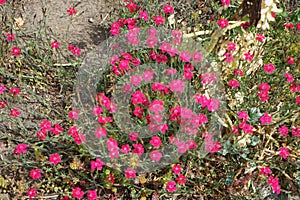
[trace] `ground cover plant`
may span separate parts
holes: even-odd
[[[21,10],[22,1],[0,0],[0,42],[1,46],[0,91],[0,198],[13,199],[227,199],[300,199],[300,121],[299,117],[300,103],[300,67],[299,49],[300,13],[299,2],[267,0],[257,1],[190,1],[102,1],[107,10],[103,17],[86,19],[90,23],[101,22],[96,27],[105,33],[101,40],[95,39],[90,49],[81,35],[77,40],[70,30],[81,16],[89,11],[80,9],[85,5],[75,1],[64,2],[63,12],[58,19],[63,21],[67,28],[63,34],[57,34],[48,24],[52,15],[45,7],[41,10],[39,23],[27,22]],[[52,5],[53,1],[39,1],[43,5]],[[99,38],[93,28],[92,35]]]

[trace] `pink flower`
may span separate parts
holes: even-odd
[[[84,195],[84,193],[81,188],[77,187],[73,189],[72,192],[72,197],[74,198],[81,199]]]
[[[72,7],[67,10],[67,12],[71,15],[69,16],[76,14],[76,12],[75,8]]]
[[[152,160],[156,162],[159,162],[162,157],[162,153],[161,152],[157,150],[153,150],[150,154],[151,161]]]
[[[236,49],[236,44],[232,42],[229,42],[227,45],[227,50],[230,51],[235,51]]]
[[[264,115],[260,117],[260,122],[261,120],[262,125],[270,124],[272,120],[272,116],[267,113],[264,113]]]
[[[101,127],[97,129],[94,133],[94,134],[98,139],[102,139],[100,138],[107,136],[106,128],[105,127]]]
[[[139,18],[144,19],[146,22],[149,18],[147,11],[144,11],[140,10],[140,14]]]
[[[228,6],[230,5],[230,0],[221,0],[222,6],[225,6],[223,7]]]
[[[15,36],[15,34],[7,33],[6,36],[7,36],[6,41],[8,42],[16,40],[15,39],[16,34]]]
[[[156,16],[154,17],[153,18],[153,19],[156,25],[164,24],[164,18],[161,16]]]
[[[36,188],[30,188],[27,192],[27,194],[30,199],[33,198],[37,197],[36,191],[37,192]]]
[[[5,90],[6,92],[7,88],[3,86],[0,86],[0,96]]]
[[[156,148],[160,147],[162,143],[160,137],[156,136],[152,136],[152,137],[149,143],[155,147]]]
[[[259,85],[258,89],[261,91],[269,91],[270,87],[271,86],[267,83],[263,83]]]
[[[244,59],[247,61],[252,61],[252,60],[254,56],[254,55],[249,52],[248,52],[244,54]]]
[[[59,135],[63,130],[63,128],[58,124],[54,124],[54,126],[51,130],[55,135]]]
[[[104,162],[100,161],[102,160],[98,158],[97,157],[95,161],[91,161],[90,165],[91,163],[91,170],[94,171],[96,169],[100,171],[101,171],[104,164]]]
[[[174,45],[181,45],[182,41],[182,32],[178,30],[172,30],[172,41]],[[177,50],[176,48],[175,50]]]
[[[292,136],[300,136],[300,129],[297,125],[296,127],[293,127],[292,130]]]
[[[81,49],[77,47],[75,47],[71,50],[72,54],[76,56],[76,55],[80,55],[81,53]]]
[[[282,126],[278,128],[278,130],[280,134],[280,135],[285,136],[287,136],[289,131],[289,130],[286,126]]]
[[[34,180],[36,180],[42,177],[41,172],[40,174],[40,169],[36,168],[38,169],[32,169],[30,172],[30,177]]]
[[[285,80],[289,83],[290,83],[294,81],[294,79],[293,75],[287,72],[286,74],[285,72],[283,76],[287,79]]]
[[[18,95],[20,92],[19,88],[11,88],[9,91],[9,93],[13,95],[14,96]],[[1,90],[1,89],[0,88],[0,90]],[[0,91],[0,93],[1,93],[1,92]]]
[[[217,23],[219,27],[223,29],[224,28],[228,26],[229,25],[228,20],[222,18],[221,17]]]
[[[166,187],[167,191],[171,193],[176,191],[177,190],[176,186],[176,182],[172,181],[168,181],[166,185]]]
[[[130,178],[135,178],[136,176],[136,171],[135,170],[131,168],[127,168],[125,171],[125,177],[129,179]]]
[[[287,149],[289,148],[281,147],[280,146],[280,150],[279,154],[282,158],[286,159],[290,154],[289,150]]]
[[[187,144],[188,144],[188,148],[191,150],[196,149],[198,145],[197,144],[194,140],[189,140]]]
[[[299,106],[300,104],[300,96],[297,96],[295,101]]]
[[[133,150],[132,152],[140,156],[144,153],[144,148],[142,144],[133,144],[134,149]]]
[[[234,73],[235,76],[243,76],[243,71],[241,69],[237,69]]]
[[[61,163],[61,159],[59,154],[57,153],[53,154],[51,154],[49,158],[49,162],[54,163],[52,164],[57,165],[60,161]]]
[[[218,109],[220,102],[218,99],[210,99],[209,102],[208,106],[207,104],[208,111],[212,112],[218,110]]]
[[[260,41],[258,42],[263,42],[265,40],[265,36],[262,34],[257,34],[256,36],[256,40]]]
[[[233,88],[237,88],[240,84],[237,80],[233,79],[231,81],[230,79],[228,85]]]
[[[168,5],[164,5],[163,8],[165,13],[168,14],[166,13],[172,14],[174,10],[172,6]]]
[[[146,82],[148,82],[153,79],[153,70],[146,70],[143,72],[142,79]]]
[[[179,59],[183,61],[184,62],[189,62],[191,58],[192,57],[188,51],[184,52],[180,52]]]
[[[137,9],[137,5],[134,3],[130,3],[125,6],[129,9],[130,13],[132,13],[136,11]]]
[[[289,56],[286,58],[286,61],[290,64],[294,64],[295,62],[293,58]]]
[[[89,190],[87,194],[87,196],[88,200],[96,200],[98,198],[97,191],[95,190]]]
[[[285,26],[286,29],[293,29],[294,28],[294,24],[290,23],[287,23]]]
[[[164,103],[160,100],[154,100],[149,106],[149,110],[152,112],[156,113],[160,112],[164,110]]]
[[[20,155],[22,153],[26,153],[27,152],[26,148],[27,150],[28,145],[24,143],[23,143],[16,145],[14,152],[15,154]]]
[[[234,58],[231,52],[227,52],[223,55],[225,56],[224,61],[228,63],[229,64],[231,64],[234,60]]]
[[[128,134],[128,135],[130,139],[130,141],[136,141],[138,137],[139,136],[137,132],[132,132]]]
[[[202,84],[209,84],[213,82],[216,82],[217,79],[214,73],[204,73],[206,74],[202,74],[200,77],[202,81]]]
[[[0,4],[5,4],[6,2],[6,0],[0,0]],[[1,25],[0,27],[1,29]]]
[[[182,168],[181,168],[180,164],[176,164],[172,167],[172,171],[174,174],[178,174],[182,172]]]
[[[168,52],[171,48],[171,44],[166,42],[162,42],[161,46],[158,48],[164,53]]]
[[[58,49],[60,45],[60,42],[55,41],[51,43],[51,48],[54,49]]]
[[[96,106],[93,108],[93,114],[97,116],[101,115],[102,111],[103,111],[102,107]]]
[[[48,131],[52,129],[52,122],[45,119],[40,123],[40,128],[46,131]]]
[[[297,24],[297,30],[300,31],[300,22],[298,23]]]
[[[195,51],[192,56],[193,62],[201,62],[202,60],[202,53],[200,52]]]
[[[271,169],[267,166],[260,168],[259,174],[265,175],[266,176],[270,176],[268,175],[272,173]]]
[[[239,111],[238,114],[238,118],[241,119],[245,120],[246,122],[248,119],[248,115],[247,111]]]
[[[265,64],[264,67],[264,72],[266,72],[272,74],[275,70],[276,69],[274,65],[271,63],[267,64]]]
[[[178,79],[176,80],[172,80],[169,85],[171,91],[175,92],[180,93],[184,91],[184,85],[185,85],[184,81]]]
[[[130,82],[130,83],[136,87],[139,86],[142,81],[142,78],[140,76],[136,75],[132,76],[131,75]]]
[[[121,152],[125,153],[123,154],[128,154],[131,150],[129,144],[125,144],[127,145],[122,145],[121,150]]]
[[[15,109],[11,110],[10,115],[12,117],[18,117],[20,115],[20,111],[19,113],[18,109],[14,108]]]
[[[21,50],[17,47],[13,47],[11,51],[11,53],[15,56],[17,56],[21,54]]]
[[[118,28],[111,28],[110,31],[110,33],[114,36],[119,34],[120,33],[120,29]]]
[[[78,119],[78,116],[80,112],[79,110],[73,110],[71,111],[70,111],[68,116],[69,116],[70,119]]]
[[[275,193],[279,195],[281,191],[281,188],[280,187],[278,178],[276,178],[272,176],[270,176],[268,180],[268,184],[271,185],[272,189]]]
[[[186,177],[184,175],[180,174],[179,173],[179,177],[175,178],[175,179],[179,185],[185,184],[186,182]]]

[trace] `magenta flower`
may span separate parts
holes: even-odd
[[[153,18],[153,19],[156,25],[164,24],[164,18],[161,16],[156,16],[154,17]]]
[[[217,23],[219,27],[223,29],[224,28],[228,26],[229,25],[228,20],[222,18],[221,17]]]
[[[239,87],[240,84],[237,80],[233,79],[231,80],[229,80],[228,85],[233,88],[235,88]]]
[[[57,165],[60,161],[61,163],[61,159],[59,154],[55,153],[56,154],[51,154],[49,158],[49,162],[54,163],[52,164]]]
[[[133,144],[134,149],[133,150],[132,152],[140,156],[144,153],[144,148],[142,144]]]
[[[167,191],[171,193],[176,191],[177,190],[176,186],[176,182],[172,181],[168,181],[166,185],[166,187]]]
[[[284,159],[286,159],[290,154],[289,150],[287,149],[289,148],[284,147],[280,147],[280,150],[279,155]]]
[[[290,83],[294,81],[294,79],[293,75],[287,72],[286,74],[285,72],[283,76],[286,78],[286,82]]]
[[[153,79],[153,70],[146,70],[143,72],[142,79],[146,82],[148,82]]]
[[[241,119],[245,120],[246,122],[248,119],[248,115],[247,111],[239,111],[238,114],[238,118]]]
[[[140,10],[140,14],[139,18],[144,19],[146,22],[149,18],[149,16],[147,11],[144,11]]]
[[[232,42],[229,42],[227,45],[227,50],[230,51],[235,51],[236,49],[236,44]]]
[[[280,135],[285,136],[287,136],[289,131],[289,130],[286,126],[282,126],[278,128],[278,130],[280,134]]]
[[[135,170],[131,168],[127,168],[125,171],[125,177],[129,179],[130,178],[135,178],[136,176],[136,171]]]
[[[60,42],[55,41],[51,43],[51,48],[54,49],[58,49],[60,45]]]
[[[265,40],[265,36],[262,34],[257,34],[256,36],[256,40],[260,41],[258,42],[263,42]]]
[[[37,189],[35,188],[31,188],[27,191],[27,195],[30,199],[33,198],[37,197],[37,193],[36,195]]]
[[[6,41],[8,42],[16,40],[15,39],[16,34],[15,36],[15,34],[7,33],[6,36],[7,36]]]
[[[286,59],[289,64],[294,64],[295,62],[293,58],[289,56],[286,58]]]
[[[73,189],[72,192],[72,197],[77,199],[81,199],[84,195],[84,191],[82,191],[82,189],[78,187],[77,187]]]
[[[87,194],[87,196],[88,200],[96,200],[98,198],[97,191],[95,190],[89,190]]]
[[[230,5],[230,0],[221,0],[222,6],[225,6],[223,7],[228,6]]]
[[[104,162],[100,161],[102,160],[98,158],[97,157],[95,161],[92,161],[90,162],[91,166],[91,170],[94,171],[96,169],[100,171],[101,171],[104,164]]]
[[[267,166],[260,168],[259,174],[265,175],[266,176],[270,176],[268,175],[272,173],[271,169]]]
[[[181,168],[180,164],[176,164],[172,167],[172,171],[174,174],[178,174],[182,172],[182,168]]]
[[[24,143],[23,143],[16,145],[14,152],[15,154],[20,155],[22,153],[26,153],[27,152],[26,148],[27,150],[28,145]]]
[[[266,72],[272,74],[275,70],[276,69],[274,65],[271,63],[267,64],[265,64],[264,67],[264,72]]]
[[[129,144],[124,144],[126,145],[122,145],[121,150],[121,152],[125,153],[123,154],[128,154],[131,150]]]
[[[15,108],[11,110],[10,115],[12,117],[18,117],[20,114],[19,110],[16,108]]]
[[[71,15],[69,16],[76,14],[76,12],[75,8],[72,7],[67,10],[67,12]]]
[[[175,179],[179,185],[182,185],[186,183],[186,177],[184,175],[180,174],[179,173],[179,177],[175,178]]]
[[[156,136],[152,136],[152,137],[149,143],[155,147],[156,148],[160,147],[162,143],[160,137]]]
[[[36,180],[42,177],[40,170],[41,169],[36,168],[38,169],[32,169],[30,172],[30,177],[34,180]]]
[[[168,5],[164,5],[163,8],[165,13],[168,14],[166,13],[172,14],[174,10],[172,6]]]
[[[11,53],[15,56],[17,56],[21,54],[21,50],[17,47],[13,47],[11,51]]]
[[[202,60],[202,53],[200,52],[195,51],[192,56],[193,62],[201,62]]]
[[[270,124],[272,120],[272,116],[267,113],[264,113],[264,115],[260,117],[260,122],[261,120],[262,125]]]
[[[252,60],[254,56],[254,55],[249,52],[248,52],[244,54],[244,59],[247,61],[252,61]]]

